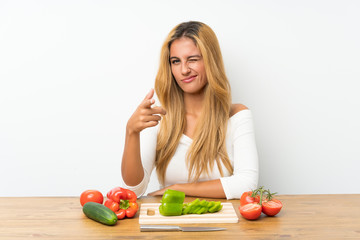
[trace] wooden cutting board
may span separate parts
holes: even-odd
[[[192,214],[177,216],[163,216],[159,213],[159,209],[160,203],[142,203],[140,207],[139,224],[180,224],[203,223],[238,223],[238,218],[234,208],[233,207],[232,203],[222,203],[223,207],[220,211],[215,213],[201,214]]]

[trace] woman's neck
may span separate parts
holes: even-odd
[[[204,102],[204,94],[185,94],[184,96],[185,112],[185,116],[186,122],[184,132],[184,134],[191,138],[193,138],[198,120],[201,114],[203,108]]]
[[[203,108],[204,102],[204,94],[184,94],[184,102],[185,110],[186,114],[192,115],[197,117],[200,116],[201,112]]]

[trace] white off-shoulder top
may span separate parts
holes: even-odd
[[[227,199],[239,199],[242,193],[256,188],[258,183],[258,157],[255,139],[252,115],[250,109],[245,109],[235,114],[229,119],[226,140],[226,146],[229,158],[233,167],[233,174],[229,173],[226,168],[222,165],[224,176],[221,176],[216,163],[210,174],[202,174],[199,181],[205,181],[209,180],[220,179],[224,191]],[[155,167],[155,159],[157,135],[158,126],[152,128],[148,128],[142,131],[140,137],[141,158],[144,170],[144,177],[141,183],[136,186],[128,186],[123,181],[123,187],[134,191],[138,197],[142,196],[145,192],[147,188],[151,174]],[[179,183],[187,183],[189,171],[185,159],[188,150],[193,140],[186,135],[182,135],[176,151],[167,168],[165,176],[165,183],[163,187]]]

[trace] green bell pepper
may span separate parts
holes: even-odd
[[[161,204],[159,207],[159,211],[161,215],[166,216],[178,216],[182,214],[183,208],[183,204],[185,197],[185,193],[183,192],[170,189],[167,189],[164,193],[162,197]]]
[[[204,200],[200,201],[198,198],[193,201],[188,203],[184,203],[185,197],[185,193],[183,192],[170,189],[167,189],[164,193],[162,197],[161,204],[159,207],[159,211],[161,215],[166,216],[176,216],[188,214],[195,214],[214,213],[220,211],[223,207],[220,201],[208,201]]]
[[[183,209],[182,214],[197,214],[212,213],[220,211],[222,208],[223,207],[220,201],[208,201],[204,200],[200,201],[201,200],[197,199],[193,201],[192,202],[183,204]]]

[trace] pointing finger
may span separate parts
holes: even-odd
[[[153,99],[144,99],[140,106],[141,106],[145,108],[151,108],[151,104],[152,106],[155,102],[155,100]]]
[[[154,89],[152,87],[146,96],[145,96],[144,100],[149,99],[151,99],[153,97],[154,93]]]

